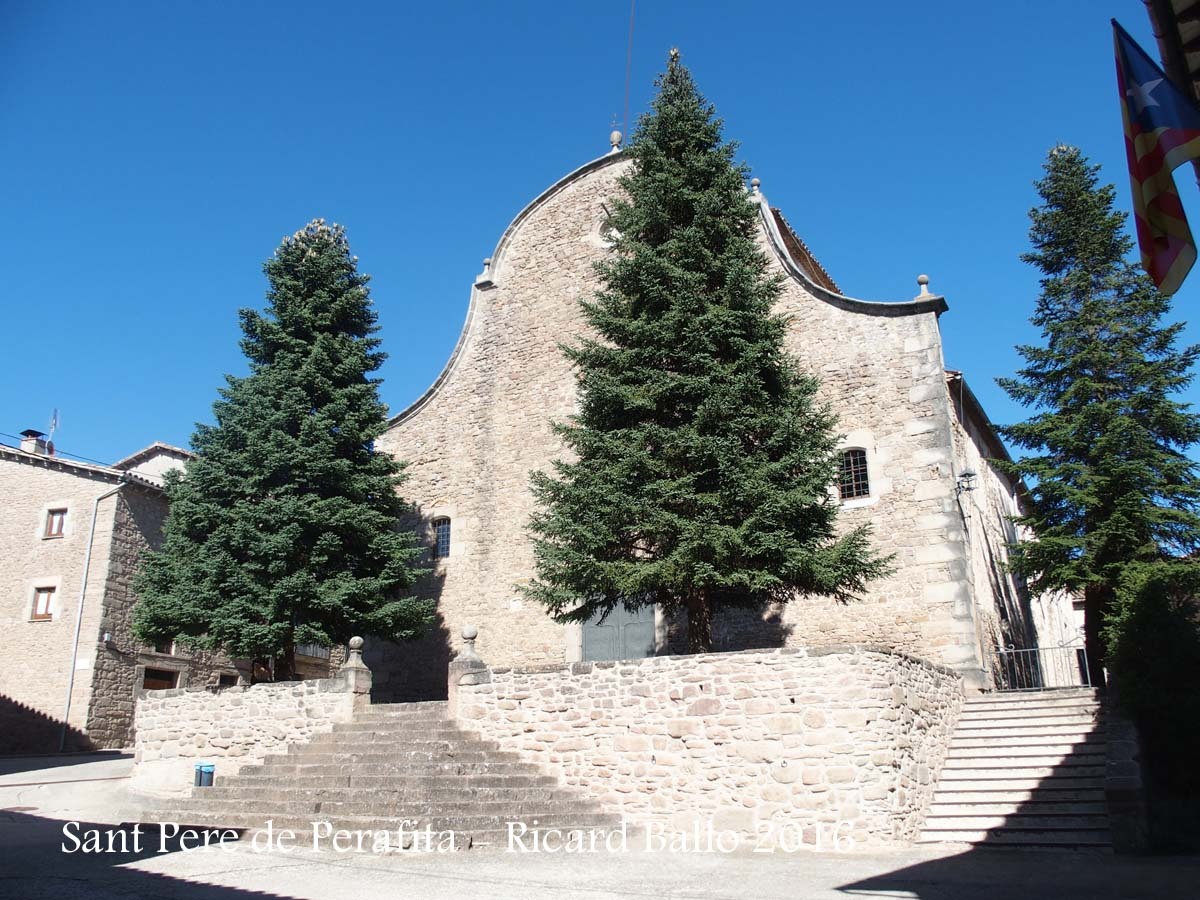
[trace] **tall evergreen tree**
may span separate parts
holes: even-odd
[[[236,658],[277,657],[277,679],[293,675],[296,644],[339,644],[359,632],[396,640],[418,636],[432,619],[432,603],[399,596],[415,579],[416,540],[397,526],[407,508],[396,491],[402,480],[401,466],[373,444],[386,428],[386,410],[377,396],[378,379],[370,376],[384,362],[365,275],[359,273],[342,228],[317,220],[284,241],[264,267],[270,286],[266,313],[241,310],[242,348],[249,361],[249,376],[229,377],[214,407],[215,425],[198,425],[191,444],[196,454],[183,476],[167,479],[169,511],[162,551],[150,555],[136,583],[135,634],[146,643],[175,638],[185,646],[222,651]]]
[[[833,496],[838,440],[835,417],[816,397],[817,380],[799,373],[783,348],[786,323],[770,312],[780,288],[756,242],[756,212],[745,191],[746,168],[734,164],[735,145],[721,141],[721,124],[673,50],[651,112],[642,118],[629,151],[633,166],[619,181],[626,195],[611,202],[615,243],[613,257],[599,266],[603,289],[581,306],[596,336],[565,350],[578,371],[579,413],[555,429],[575,458],[556,462],[554,474],[535,473],[531,487],[541,507],[532,520],[538,576],[525,590],[560,621],[584,621],[613,609],[658,604],[667,614],[687,613],[689,650],[710,649],[713,611],[721,607],[755,608],[808,593],[848,598],[888,567],[871,549],[865,527],[837,537]]]
[[[1076,148],[1060,146],[1050,152],[1037,188],[1043,203],[1030,211],[1032,250],[1021,257],[1042,271],[1041,292],[1032,321],[1042,331],[1043,345],[1017,347],[1026,364],[1015,377],[997,380],[1012,398],[1035,411],[1027,421],[1000,429],[1007,439],[1033,453],[1004,468],[1031,481],[1031,511],[1019,521],[1033,530],[1035,537],[1016,546],[1012,562],[1036,590],[1060,589],[1084,594],[1086,651],[1095,674],[1106,661],[1101,631],[1126,568],[1134,563],[1188,557],[1200,543],[1200,480],[1184,450],[1200,438],[1200,419],[1173,396],[1192,380],[1191,369],[1200,347],[1176,348],[1182,324],[1163,324],[1170,302],[1127,258],[1133,243],[1125,231],[1125,213],[1113,209],[1115,188],[1098,184],[1098,170]]]

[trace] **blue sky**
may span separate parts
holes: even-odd
[[[236,310],[264,304],[262,264],[283,237],[317,216],[342,223],[372,285],[388,353],[381,395],[395,412],[419,396],[440,372],[461,330],[473,277],[513,215],[556,178],[607,150],[607,133],[623,112],[630,2],[285,2],[196,3],[0,0],[0,352],[0,434],[46,427],[53,407],[61,411],[60,450],[109,462],[157,439],[186,446],[196,421],[206,421],[225,372],[242,373]],[[1114,16],[1156,56],[1142,0],[1015,0],[983,5],[944,0],[916,3],[641,2],[637,3],[630,101],[633,116],[645,109],[669,48],[676,45],[774,206],[778,205],[846,293],[867,299],[900,300],[914,296],[921,271],[951,305],[942,322],[947,366],[962,369],[995,422],[1023,416],[993,384],[1020,364],[1012,345],[1038,340],[1028,321],[1037,293],[1037,273],[1019,262],[1044,153],[1059,141],[1079,145],[1129,202],[1109,21]],[[1176,316],[1185,319],[1200,300],[1200,271],[1176,295]],[[1187,168],[1177,174],[1195,228],[1200,228],[1200,198]]]

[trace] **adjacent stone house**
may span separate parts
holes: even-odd
[[[237,683],[238,672],[226,661],[188,654],[170,645],[147,647],[135,642],[129,629],[134,598],[130,584],[143,553],[159,544],[167,509],[161,475],[189,459],[189,452],[158,442],[108,467],[58,456],[40,432],[24,431],[20,447],[0,445],[0,492],[5,510],[0,522],[0,626],[5,636],[6,652],[0,656],[0,753],[37,752],[94,747],[118,747],[131,745],[135,699],[139,689]]]
[[[995,647],[1034,643],[1038,629],[1026,591],[1003,567],[1023,489],[987,463],[1005,450],[958,372],[946,372],[938,322],[949,306],[920,276],[918,296],[903,302],[866,301],[845,296],[761,191],[757,179],[747,188],[759,211],[759,241],[785,285],[777,309],[792,321],[786,342],[803,367],[821,378],[823,395],[839,416],[844,446],[840,492],[845,524],[871,523],[879,550],[895,555],[896,571],[856,602],[842,605],[829,598],[803,599],[753,615],[725,615],[714,624],[715,649],[857,643],[889,646],[955,668],[973,689],[989,686]],[[629,160],[615,150],[557,181],[518,214],[474,283],[464,330],[443,372],[425,394],[394,418],[378,445],[408,463],[405,496],[416,502],[436,567],[426,590],[438,600],[442,627],[417,647],[367,646],[381,700],[445,696],[445,661],[454,651],[463,625],[478,626],[480,652],[492,665],[531,665],[656,655],[676,649],[679,628],[659,615],[614,613],[604,624],[559,626],[517,591],[533,574],[534,559],[526,528],[533,509],[529,472],[549,469],[561,448],[549,424],[575,411],[575,381],[559,345],[585,330],[578,303],[598,287],[593,265],[609,252],[607,205]]]

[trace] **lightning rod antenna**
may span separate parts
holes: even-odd
[[[629,115],[630,87],[632,56],[636,0],[631,0],[631,5],[628,40],[625,78],[624,111],[622,126],[622,131],[627,137],[630,133],[628,125]]]

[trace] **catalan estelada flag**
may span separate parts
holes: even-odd
[[[1200,157],[1200,108],[1181,91],[1117,22],[1113,20],[1117,71],[1133,197],[1133,209],[1143,266],[1162,293],[1173,294],[1180,286],[1196,259],[1196,247],[1171,173],[1177,166]]]

